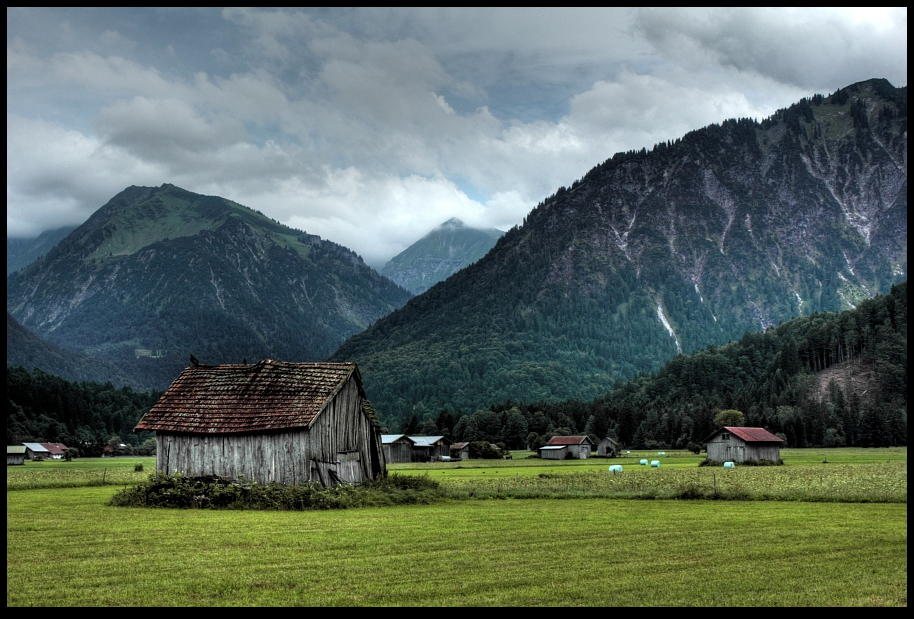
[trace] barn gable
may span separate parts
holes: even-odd
[[[386,471],[377,421],[363,409],[366,401],[359,373],[355,363],[288,363],[268,359],[252,365],[193,366],[186,368],[137,426],[136,430],[154,430],[157,434],[157,468],[168,473],[179,471],[195,475],[217,475],[233,478],[243,477],[261,483],[275,482],[297,484],[313,481],[328,485],[344,482],[362,482]]]

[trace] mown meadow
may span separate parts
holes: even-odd
[[[8,606],[390,605],[395,606],[727,606],[903,606],[907,605],[906,449],[784,451],[785,466],[729,469],[698,467],[695,455],[634,453],[620,459],[550,462],[526,459],[518,452],[513,460],[390,466],[398,474],[440,478],[444,496],[433,504],[317,511],[210,510],[114,507],[107,504],[117,490],[146,479],[155,467],[153,459],[135,458],[34,463],[7,469]],[[755,500],[663,500],[685,486],[713,483],[716,477],[719,497]],[[660,460],[659,469],[637,465],[642,456]],[[609,464],[622,463],[623,473],[608,473]],[[753,496],[724,496],[735,487]]]

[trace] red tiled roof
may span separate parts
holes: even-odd
[[[43,447],[49,451],[53,455],[59,455],[64,454],[64,450],[68,449],[64,444],[60,443],[40,443]]]
[[[585,441],[591,442],[588,436],[557,436],[550,439],[547,445],[553,446],[558,445],[577,445],[581,444]]]
[[[782,439],[762,428],[754,427],[724,427],[738,437],[748,442],[783,442]]]
[[[711,438],[723,430],[727,430],[739,438],[747,442],[776,442],[780,443],[784,441],[775,435],[762,428],[754,427],[724,427],[717,430],[703,442],[708,442]]]
[[[135,428],[139,430],[197,433],[233,433],[265,431],[307,427],[351,375],[356,374],[361,390],[361,383],[355,363],[299,363],[281,362],[268,359],[253,365],[192,366],[185,369]]]

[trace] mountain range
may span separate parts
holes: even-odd
[[[220,197],[199,195],[165,183],[160,187],[130,187],[118,194],[41,258],[7,278],[8,311],[27,329],[52,344],[116,364],[144,388],[164,389],[187,364],[190,354],[205,363],[256,361],[266,357],[312,361],[325,359],[347,338],[406,302],[411,295],[366,265],[352,250],[278,223],[256,211]]]
[[[277,223],[258,212],[221,197],[199,195],[173,186],[127,188],[35,262],[8,277],[8,330],[23,349],[43,349],[52,359],[71,350],[82,366],[117,367],[131,385],[154,390],[166,387],[194,355],[203,364],[265,359],[356,361],[375,409],[390,428],[449,409],[469,413],[497,402],[584,400],[602,396],[623,381],[656,370],[673,357],[763,331],[793,317],[850,308],[906,279],[906,90],[882,80],[871,80],[802,100],[764,120],[730,119],[647,149],[617,154],[542,202],[476,261],[460,253],[470,246],[466,227],[450,220],[391,263],[412,278],[421,264],[453,267],[458,259],[472,263],[441,281],[403,279],[429,289],[417,297],[369,268],[352,250]],[[52,344],[47,350],[35,344],[29,332]]]
[[[381,274],[415,294],[419,294],[484,256],[505,232],[495,229],[479,229],[468,226],[456,217],[445,222],[390,260],[381,270]]]
[[[519,226],[508,231],[487,255],[347,341],[330,359],[357,361],[377,409],[392,426],[412,416],[433,416],[443,409],[473,411],[496,402],[594,398],[607,392],[615,382],[653,371],[674,356],[764,330],[792,317],[849,308],[907,278],[906,247],[906,88],[896,88],[884,80],[871,80],[804,99],[762,121],[735,119],[712,125],[647,149],[615,155],[538,205]]]

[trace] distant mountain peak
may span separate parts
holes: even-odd
[[[418,241],[390,260],[382,269],[381,274],[413,293],[419,294],[484,256],[504,233],[495,229],[483,230],[470,227],[457,217],[452,217],[432,230]]]
[[[456,217],[452,217],[439,226],[438,228],[460,228],[465,227],[464,222],[460,219]]]

